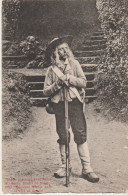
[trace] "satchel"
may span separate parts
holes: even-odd
[[[53,102],[52,104],[51,98],[48,98],[45,109],[46,109],[47,113],[51,114],[55,114],[54,111],[53,106]]]

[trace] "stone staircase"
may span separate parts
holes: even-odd
[[[97,32],[93,33],[93,36],[91,36],[90,40],[85,42],[78,51],[75,51],[74,54],[76,58],[80,63],[87,79],[86,96],[86,102],[90,102],[95,99],[96,99],[96,92],[98,69],[98,61],[100,57],[103,53],[106,46],[106,40],[103,35],[103,33],[99,31],[100,32]],[[46,72],[42,73],[44,74],[33,75],[27,76],[28,83],[30,94],[30,99],[33,105],[36,105],[41,106],[45,105],[47,98],[43,96],[43,87],[45,78],[45,74]]]

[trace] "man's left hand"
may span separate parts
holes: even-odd
[[[66,85],[67,86],[69,87],[68,77],[69,79],[68,75],[65,75],[61,77],[61,81],[62,79],[63,81]]]
[[[67,81],[67,75],[65,75],[60,78],[64,81]]]

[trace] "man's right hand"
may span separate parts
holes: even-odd
[[[57,82],[57,85],[61,86],[61,87],[65,84],[68,88],[69,86],[69,85],[68,81],[62,81],[60,78]]]
[[[57,82],[57,85],[62,86],[63,85],[63,81],[59,79]]]

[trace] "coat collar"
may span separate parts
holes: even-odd
[[[65,71],[66,72],[72,69],[71,68],[71,67],[68,59],[67,58],[62,66],[62,64],[58,64],[58,67],[64,69],[65,65],[66,66]]]

